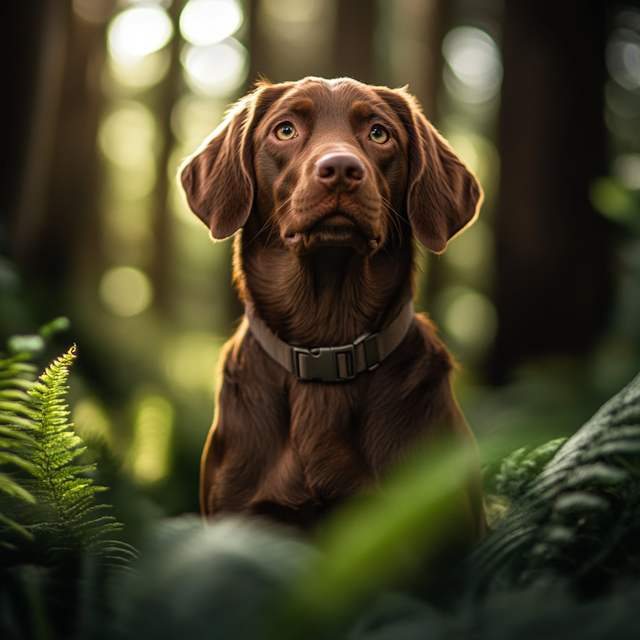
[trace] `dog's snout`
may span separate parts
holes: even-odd
[[[346,190],[353,190],[358,187],[364,178],[365,174],[365,167],[362,161],[353,154],[347,153],[333,153],[323,156],[316,164],[315,174],[317,180],[330,190],[334,190],[340,188]]]

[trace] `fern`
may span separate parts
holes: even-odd
[[[604,405],[596,415],[565,443],[537,476],[523,485],[521,493],[495,528],[485,539],[473,556],[472,567],[477,589],[521,587],[546,574],[571,580],[579,588],[605,585],[607,577],[640,574],[640,376]],[[522,453],[516,452],[511,459],[512,464]]]
[[[86,448],[82,441],[73,431],[68,421],[69,411],[65,401],[69,369],[76,357],[75,346],[52,363],[35,382],[36,367],[27,361],[45,345],[42,336],[15,336],[8,342],[13,355],[0,361],[0,465],[9,471],[0,474],[0,489],[7,497],[0,506],[0,536],[0,545],[22,549],[16,560],[48,564],[69,556],[80,558],[88,552],[101,564],[123,566],[134,553],[131,547],[120,542],[108,539],[110,534],[123,528],[112,516],[95,513],[109,506],[95,503],[97,494],[106,489],[93,483],[95,465],[77,464]],[[61,321],[55,321],[41,330],[42,335],[50,334]],[[30,538],[33,542],[26,544],[25,538]]]
[[[39,330],[41,335],[12,337],[8,343],[12,355],[0,361],[0,497],[0,543],[5,550],[0,560],[0,638],[7,629],[12,637],[103,637],[101,629],[110,612],[107,597],[112,580],[128,568],[128,561],[136,554],[133,548],[119,541],[111,540],[109,534],[122,528],[111,515],[99,516],[96,512],[109,506],[95,503],[97,494],[106,488],[93,483],[94,465],[80,464],[78,460],[85,450],[82,440],[73,432],[65,399],[69,369],[76,356],[76,346],[54,361],[36,381],[36,367],[29,362],[34,354],[43,349],[45,338],[68,325],[67,319],[59,319]]]
[[[29,419],[18,425],[33,441],[34,445],[27,453],[27,458],[34,468],[33,477],[24,481],[25,486],[36,499],[42,510],[35,512],[37,519],[24,527],[36,536],[46,536],[50,554],[82,554],[89,551],[100,552],[112,559],[121,559],[128,554],[127,547],[121,543],[105,540],[105,534],[118,531],[122,526],[111,516],[94,517],[96,511],[108,507],[95,503],[96,494],[107,488],[93,484],[91,476],[95,470],[95,464],[88,465],[76,464],[77,460],[86,449],[81,439],[73,431],[68,421],[69,412],[64,398],[66,393],[69,368],[75,359],[77,351],[75,345],[67,352],[53,362],[27,392],[30,397]]]
[[[528,447],[522,447],[513,452],[501,461],[490,465],[483,470],[483,481],[487,516],[490,526],[495,526],[504,516],[511,503],[522,495],[530,484],[565,442],[567,438],[559,438],[550,441],[530,451]]]
[[[21,352],[0,360],[0,468],[17,467],[31,474],[35,473],[36,467],[24,456],[33,446],[33,439],[19,430],[31,424],[32,410],[28,407],[30,398],[27,392],[32,389],[36,368],[26,361],[30,354],[22,350]],[[35,497],[13,478],[11,474],[0,471],[0,492],[9,497],[31,503],[35,502]],[[0,511],[0,523],[25,537],[32,537],[32,534],[14,520]],[[13,546],[0,540],[2,546]]]

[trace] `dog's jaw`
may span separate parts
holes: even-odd
[[[283,233],[283,241],[286,247],[298,255],[303,255],[315,251],[320,247],[350,247],[363,256],[370,256],[378,250],[380,243],[380,236],[374,237],[371,229],[364,229],[349,214],[336,210],[322,217],[314,224],[302,230],[290,230]]]
[[[377,193],[372,198],[369,194],[353,193],[320,193],[302,189],[294,191],[292,198],[279,207],[276,225],[284,245],[296,254],[301,255],[314,251],[320,247],[350,247],[363,256],[370,256],[382,246],[386,237],[388,224],[384,222],[388,214],[384,209],[382,200]]]

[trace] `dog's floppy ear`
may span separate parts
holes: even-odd
[[[260,82],[258,89],[241,100],[228,114],[224,121],[203,143],[196,152],[184,161],[179,171],[179,176],[189,207],[210,229],[212,238],[221,239],[229,237],[245,224],[253,207],[255,181],[253,165],[252,131],[271,103],[287,89],[282,85],[274,86],[266,82]]]
[[[435,253],[442,253],[451,239],[476,220],[483,197],[483,192],[476,178],[423,115],[417,101],[403,89],[386,92],[382,97],[394,106],[408,133],[409,171],[406,202],[409,221],[417,237],[426,248]]]
[[[249,96],[241,101],[228,115],[224,122],[208,137],[194,154],[186,159],[179,171],[179,175],[189,207],[210,229],[213,238],[223,239],[232,235],[246,222],[252,207],[254,191],[254,181],[250,145],[247,133],[253,96]]]

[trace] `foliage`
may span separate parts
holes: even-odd
[[[117,593],[128,603],[118,619],[134,638],[176,638],[186,635],[230,638],[380,640],[519,637],[534,638],[634,637],[640,593],[636,562],[640,521],[640,468],[636,432],[640,430],[640,376],[566,442],[555,440],[530,452],[520,449],[504,457],[485,478],[490,500],[498,496],[513,502],[472,557],[449,603],[453,613],[438,607],[406,576],[412,572],[430,573],[448,535],[446,500],[464,478],[464,457],[453,452],[416,460],[386,486],[380,494],[357,502],[332,520],[316,536],[317,553],[305,548],[290,534],[253,521],[217,520],[204,531],[193,521],[165,523],[156,535],[155,544],[145,548],[137,576],[125,578]],[[601,579],[606,575],[633,580],[620,586]],[[601,589],[584,588],[596,583]]]
[[[590,421],[565,443],[535,479],[525,485],[521,494],[498,525],[484,541],[476,553],[473,562],[476,585],[479,590],[496,589],[502,590],[526,585],[546,574],[568,579],[581,588],[604,588],[610,576],[637,575],[640,569],[640,414],[640,375],[632,383],[603,406]]]
[[[291,530],[260,519],[236,517],[218,518],[205,527],[199,517],[176,518],[163,521],[154,526],[135,566],[137,572],[122,576],[113,591],[116,602],[114,619],[111,625],[114,638],[165,640],[183,638],[223,638],[227,640],[257,640],[266,636],[272,624],[270,614],[283,598],[287,597],[294,580],[316,555],[311,545]]]
[[[512,500],[522,495],[527,486],[540,472],[556,453],[561,446],[566,442],[567,438],[559,438],[550,441],[530,451],[525,447],[521,447],[507,456],[501,461],[495,474],[488,473],[489,469],[484,472],[484,485],[485,493],[491,496],[503,496]]]
[[[540,472],[565,442],[567,438],[559,438],[550,441],[530,451],[528,447],[522,447],[514,451],[502,460],[488,465],[484,470],[483,479],[487,516],[490,525],[494,526],[504,515],[506,510],[513,501],[522,495],[529,484]]]
[[[95,485],[90,475],[95,469],[95,465],[79,465],[73,464],[86,449],[67,421],[68,412],[64,399],[69,368],[76,356],[76,347],[72,346],[67,353],[55,360],[44,372],[30,390],[33,420],[26,423],[22,428],[32,437],[35,446],[29,450],[28,456],[35,469],[34,478],[25,480],[25,485],[45,509],[39,512],[36,522],[27,527],[33,531],[45,531],[52,549],[55,553],[83,553],[98,546],[104,546],[103,535],[121,528],[111,516],[92,518],[94,512],[106,506],[94,504],[96,494],[106,488]]]
[[[455,538],[457,499],[465,483],[470,463],[476,452],[447,442],[429,452],[422,451],[387,480],[382,491],[366,498],[355,501],[339,511],[317,536],[316,542],[322,554],[297,580],[291,603],[285,615],[289,625],[296,624],[311,638],[313,626],[318,626],[321,619],[338,618],[354,610],[371,595],[384,589],[411,581],[424,582],[424,567],[431,566],[436,573],[437,555],[447,549],[448,541]]]
[[[29,399],[28,391],[32,390],[36,367],[27,362],[28,353],[22,352],[0,359],[0,469],[10,465],[20,468],[29,473],[34,474],[37,467],[26,457],[26,451],[34,447],[33,439],[18,429],[30,426],[33,412],[29,407]],[[33,495],[13,478],[11,474],[0,471],[0,493],[31,503],[35,502]],[[0,511],[0,525],[6,525],[25,537],[32,537],[30,532]],[[9,543],[0,538],[0,544],[6,547]]]
[[[464,480],[467,457],[454,449],[417,458],[373,496],[358,501],[335,516],[316,533],[314,550],[289,533],[256,520],[219,519],[203,530],[195,519],[163,523],[143,553],[137,574],[124,578],[118,589],[117,624],[134,638],[223,637],[227,638],[377,640],[520,637],[533,638],[633,637],[628,629],[637,631],[635,616],[640,599],[640,581],[636,580],[640,502],[640,468],[635,437],[640,415],[640,376],[565,443],[556,439],[531,451],[518,449],[487,470],[485,481],[489,501],[500,498],[511,502],[498,523],[468,562],[447,603],[454,613],[433,604],[438,600],[423,590],[420,575],[436,576],[438,588],[444,591],[451,587],[436,570],[437,559],[452,532],[448,499]],[[617,589],[604,575],[634,580]]]
[[[96,494],[105,489],[92,483],[95,465],[76,464],[85,449],[67,419],[69,412],[64,399],[69,368],[76,356],[75,346],[56,360],[34,382],[36,367],[28,361],[45,346],[43,338],[65,324],[59,320],[44,327],[39,336],[14,336],[9,342],[10,355],[0,361],[0,463],[3,469],[0,480],[3,498],[0,504],[0,543],[4,549],[0,559],[0,603],[2,607],[1,627],[11,632],[10,637],[48,637],[56,631],[65,635],[83,627],[82,617],[91,609],[93,618],[99,618],[102,608],[95,603],[101,600],[114,569],[124,569],[133,553],[132,547],[106,537],[121,528],[112,516],[95,517],[96,510],[108,508],[95,503]]]
[[[449,446],[419,454],[384,482],[382,489],[341,509],[309,539],[257,519],[221,518],[204,527],[198,518],[172,519],[155,525],[133,572],[105,573],[102,567],[125,562],[126,546],[105,540],[118,526],[110,516],[96,517],[95,496],[102,488],[93,484],[94,465],[77,464],[84,448],[67,420],[66,383],[76,347],[54,361],[36,381],[25,347],[38,341],[24,336],[12,341],[12,354],[0,362],[0,453],[2,504],[19,507],[3,513],[0,540],[14,546],[5,550],[0,575],[0,603],[9,637],[136,638],[224,637],[230,639],[380,640],[435,639],[633,637],[640,588],[640,376],[606,405],[569,440],[554,440],[532,450],[522,447],[505,456],[505,449],[484,472],[485,496],[494,516],[492,529],[465,565],[454,572],[449,564],[438,567],[448,543],[457,534],[453,497],[466,481],[470,452]]]
[[[122,528],[111,515],[94,518],[95,512],[107,506],[94,503],[96,494],[106,488],[95,485],[91,476],[96,466],[74,463],[86,451],[81,440],[73,431],[67,419],[69,412],[64,400],[69,369],[76,356],[76,347],[72,346],[68,352],[55,360],[34,383],[26,377],[32,375],[34,367],[26,362],[31,352],[23,350],[2,362],[4,378],[9,382],[5,393],[7,398],[0,406],[0,418],[5,425],[7,445],[24,444],[20,454],[4,453],[0,461],[10,462],[30,473],[18,483],[8,473],[6,493],[11,492],[22,501],[13,507],[21,524],[11,520],[13,528],[37,541],[46,540],[46,555],[51,560],[58,556],[83,554],[88,551],[99,552],[108,561],[121,562],[131,552],[121,543],[105,540],[105,535]],[[37,336],[29,337],[22,336],[12,340],[12,349],[37,346]]]

